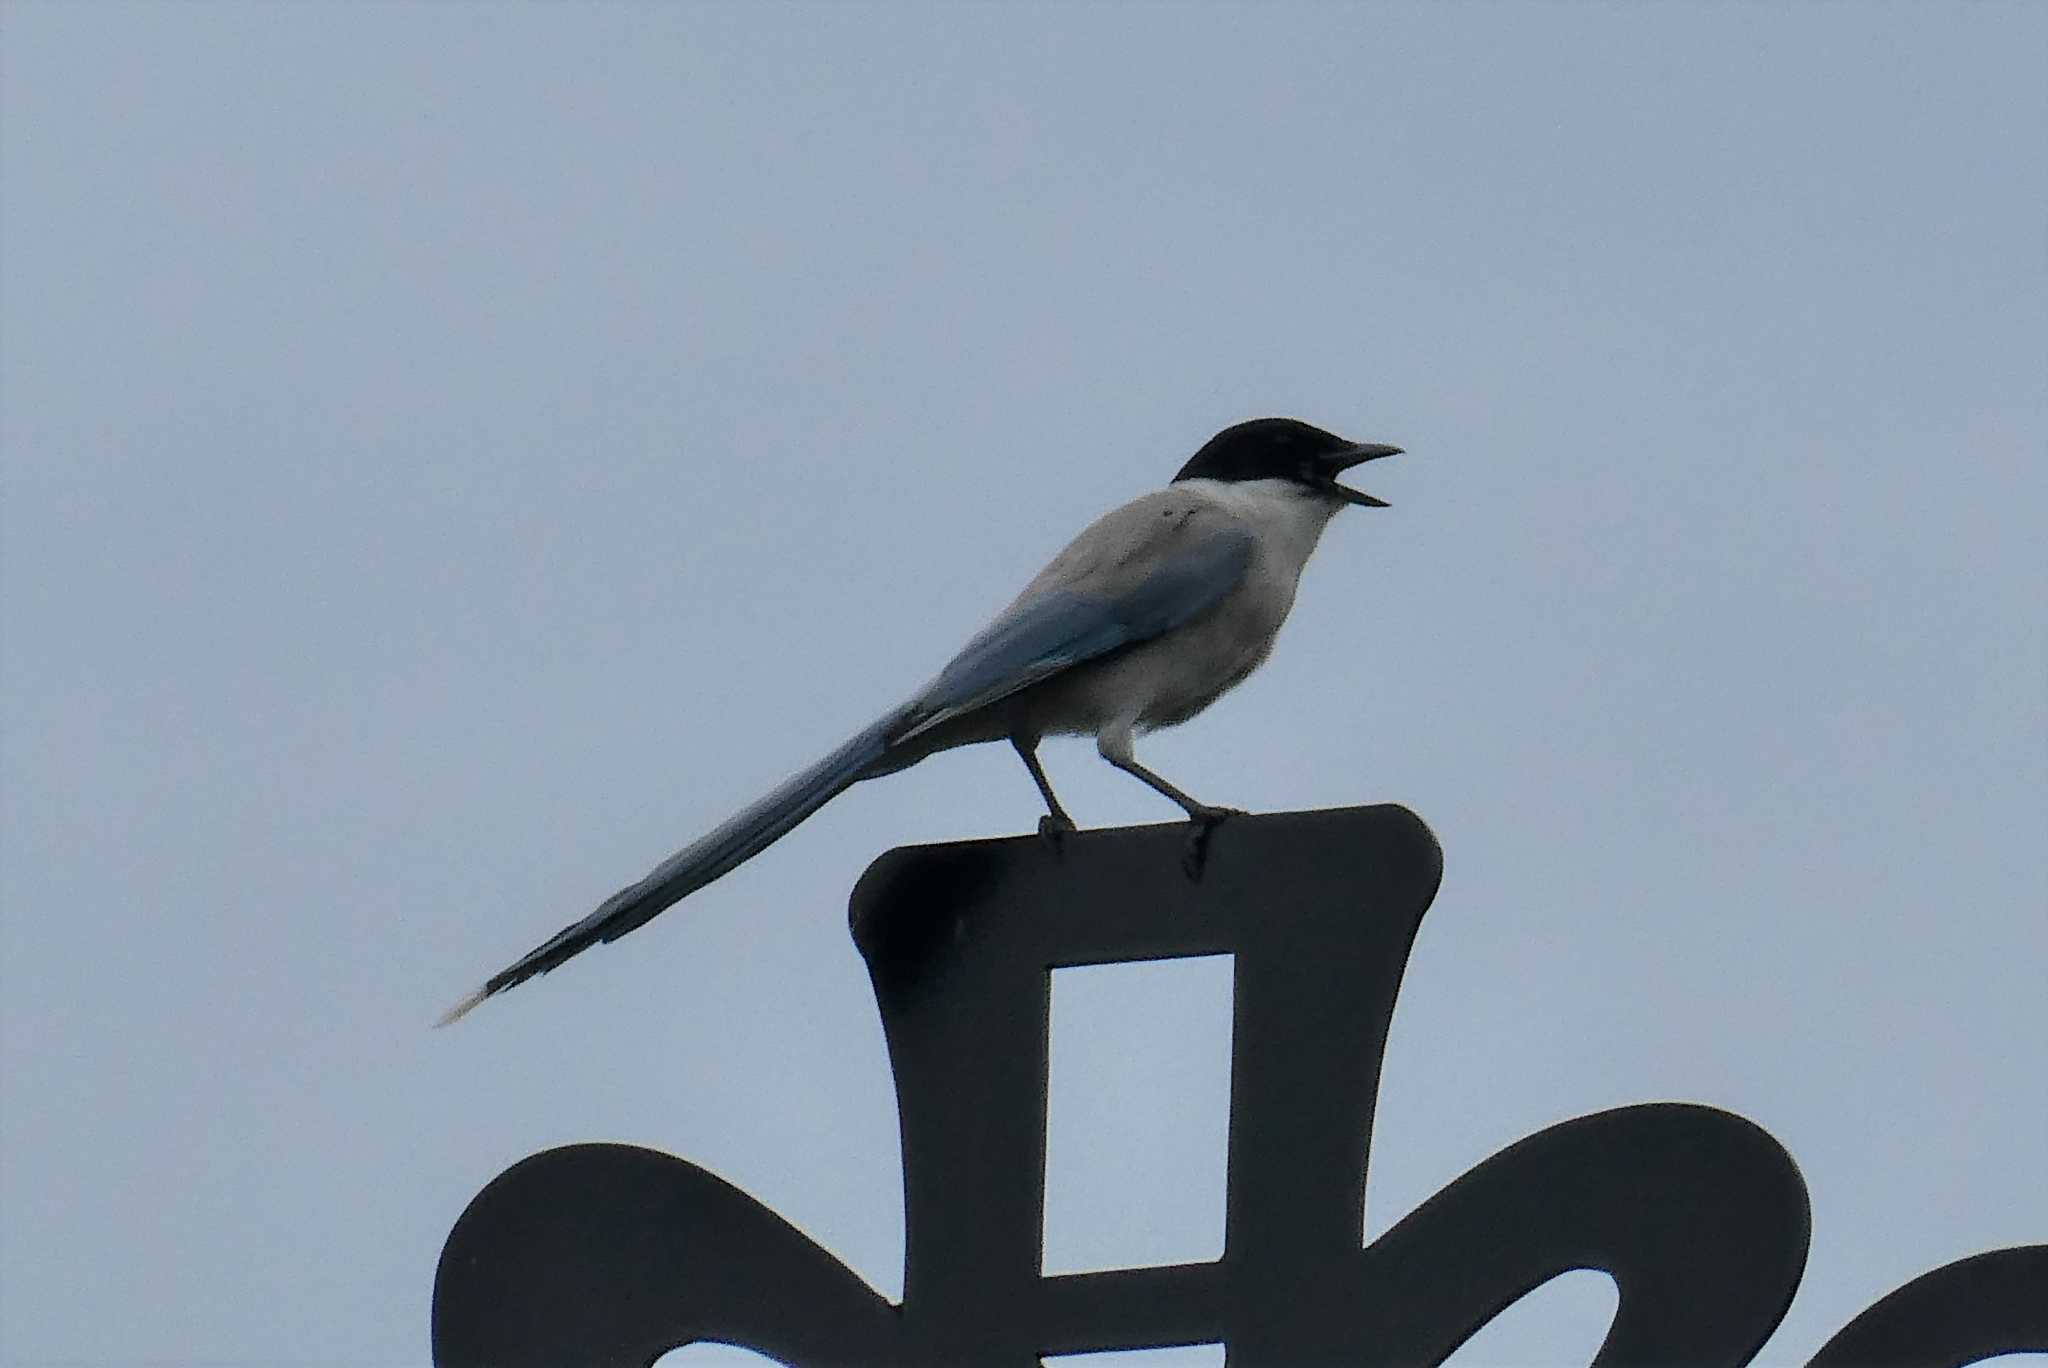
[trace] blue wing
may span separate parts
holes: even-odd
[[[1204,613],[1243,581],[1254,546],[1249,532],[1233,522],[1180,538],[1142,579],[1128,574],[1129,558],[1102,573],[1083,573],[1072,587],[1052,587],[1024,598],[966,646],[909,708],[909,725],[890,739],[902,742],[954,718],[970,713],[1081,663],[1164,634]]]

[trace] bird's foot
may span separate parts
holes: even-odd
[[[1051,848],[1056,856],[1064,854],[1064,838],[1078,830],[1075,822],[1063,812],[1041,816],[1038,823],[1038,834]]]
[[[1190,810],[1190,831],[1182,856],[1183,871],[1191,881],[1199,882],[1203,876],[1210,837],[1216,827],[1230,817],[1245,815],[1243,810],[1201,805]]]

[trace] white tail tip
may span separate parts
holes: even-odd
[[[459,1001],[438,1019],[435,1024],[436,1029],[450,1025],[461,1018],[483,1001],[489,994],[487,989],[480,988]]]

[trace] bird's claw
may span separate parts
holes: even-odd
[[[1205,868],[1209,839],[1215,828],[1230,817],[1244,815],[1242,810],[1222,807],[1211,807],[1205,805],[1190,811],[1190,831],[1182,856],[1182,870],[1191,881],[1200,882]]]
[[[1075,822],[1069,817],[1063,813],[1042,815],[1038,823],[1038,834],[1052,849],[1056,855],[1064,855],[1064,838],[1078,830]]]

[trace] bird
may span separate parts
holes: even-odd
[[[1093,736],[1100,757],[1182,808],[1191,824],[1183,865],[1190,878],[1200,878],[1209,833],[1236,810],[1199,801],[1136,759],[1138,735],[1189,721],[1264,662],[1294,601],[1300,576],[1330,519],[1346,506],[1387,507],[1387,502],[1338,482],[1338,475],[1362,463],[1402,453],[1398,446],[1350,441],[1296,418],[1259,418],[1226,427],[1203,444],[1167,485],[1111,510],[1084,529],[924,687],[851,738],[492,976],[443,1015],[437,1025],[449,1025],[485,1000],[555,968],[596,943],[613,942],[761,852],[853,783],[902,771],[938,750],[1006,740],[1022,760],[1046,807],[1038,832],[1054,844],[1077,827],[1059,800],[1036,754],[1043,737]]]

